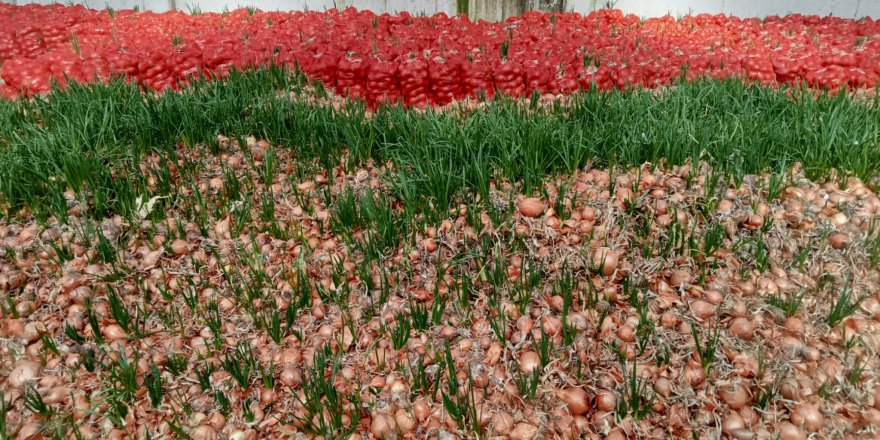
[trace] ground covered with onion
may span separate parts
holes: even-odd
[[[880,292],[880,200],[874,191],[880,128],[877,103],[775,91],[729,83],[686,84],[664,93],[588,92],[565,103],[503,101],[436,112],[384,109],[369,113],[355,104],[331,105],[295,81],[256,71],[240,78],[161,96],[144,96],[124,84],[76,88],[0,108],[0,178],[5,214],[0,221],[0,288],[3,292],[0,334],[0,438],[475,438],[873,438],[880,432]]]

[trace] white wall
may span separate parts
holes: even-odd
[[[868,16],[880,19],[880,0],[616,0],[612,0],[613,6],[627,12],[646,17],[669,15],[676,16],[704,13],[724,13],[744,17],[775,15],[783,15],[791,13],[799,13],[807,15],[832,15],[847,18],[856,18]],[[607,0],[570,0],[569,9],[579,12],[585,13],[605,5]]]
[[[855,18],[867,16],[880,19],[880,0],[591,0],[568,0],[568,10],[586,13],[610,3],[623,11],[645,17],[666,15],[681,16],[690,13],[725,13],[745,17],[752,16],[783,15],[789,13],[832,15],[848,18]],[[80,3],[93,8],[102,8],[109,6],[118,9],[137,7],[141,10],[163,11],[174,8],[186,11],[195,7],[204,12],[247,6],[255,6],[264,10],[322,10],[334,7],[334,0],[61,0],[60,3]],[[349,6],[381,12],[409,11],[414,14],[444,12],[451,15],[455,13],[456,0],[335,0],[335,6],[341,8]],[[54,0],[0,0],[5,2],[21,4],[30,3],[49,4]]]

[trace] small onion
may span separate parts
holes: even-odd
[[[9,374],[7,378],[7,383],[13,387],[16,388],[20,387],[28,382],[36,379],[42,372],[42,367],[39,362],[27,360],[23,360],[18,362],[11,372]]]
[[[532,440],[536,438],[538,430],[536,426],[524,422],[518,424],[510,431],[509,436],[510,440]]]
[[[712,304],[705,301],[699,300],[695,300],[690,305],[692,310],[696,316],[703,320],[707,319],[715,314],[715,308]]]
[[[541,215],[544,211],[545,207],[543,202],[539,199],[530,197],[523,200],[519,205],[519,211],[523,216],[528,217],[537,217]]]
[[[658,394],[665,398],[667,398],[671,395],[672,391],[672,384],[670,380],[663,377],[661,377],[656,380],[654,384],[654,388]]]
[[[779,427],[778,435],[780,440],[806,440],[807,436],[800,428],[791,423],[787,422],[783,422]]]
[[[692,276],[690,272],[685,270],[674,270],[670,276],[669,280],[669,284],[674,287],[678,287],[687,284],[691,284]]]
[[[522,354],[519,359],[520,367],[521,371],[525,373],[530,373],[536,369],[540,367],[540,359],[537,353],[532,351],[530,351]]]
[[[616,407],[616,397],[614,393],[608,390],[603,390],[598,391],[596,395],[596,404],[598,409],[602,411],[609,412],[614,411]]]
[[[218,438],[218,435],[216,431],[212,426],[206,425],[201,425],[196,428],[190,432],[190,437],[194,440],[214,440]]]
[[[413,412],[416,418],[420,422],[424,422],[430,414],[430,407],[425,399],[420,399],[413,403]]]
[[[729,435],[735,431],[745,428],[745,423],[742,418],[737,412],[728,410],[725,414],[722,419],[722,432]]]
[[[397,426],[401,434],[405,435],[411,433],[414,429],[416,425],[416,421],[411,415],[401,408],[395,413],[394,418]]]
[[[738,410],[746,406],[750,400],[748,390],[741,384],[731,384],[720,388],[719,394],[722,399],[731,409]]]
[[[819,432],[824,426],[825,422],[824,417],[818,407],[807,403],[804,403],[797,406],[792,412],[791,419],[796,425],[800,425],[810,432]]]
[[[602,274],[606,276],[612,275],[618,267],[619,258],[619,254],[606,247],[600,247],[594,251],[592,258],[592,262],[595,267],[602,269]]]
[[[733,318],[729,326],[730,333],[739,338],[745,340],[751,340],[753,339],[756,326],[753,321],[742,317]]]
[[[188,243],[184,240],[180,239],[176,239],[171,243],[170,247],[172,251],[175,255],[180,256],[186,254],[188,250]]]
[[[847,235],[842,233],[833,233],[828,236],[828,242],[831,247],[835,249],[843,249],[849,246],[852,242],[851,238]]]
[[[586,392],[580,388],[569,388],[567,389],[559,390],[556,394],[566,405],[572,415],[582,415],[588,412],[590,408],[590,401]]]
[[[490,422],[492,427],[492,431],[496,434],[501,435],[505,435],[511,432],[513,428],[514,424],[513,417],[509,413],[501,411],[493,415]]]
[[[378,439],[392,438],[396,435],[397,427],[395,418],[386,413],[378,413],[373,416],[370,426],[370,430],[373,436]]]

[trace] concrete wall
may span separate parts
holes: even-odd
[[[832,15],[849,18],[869,16],[880,19],[880,0],[567,0],[564,5],[567,10],[586,13],[609,5],[643,17],[667,15],[680,16],[692,13],[726,13],[745,17],[750,16],[783,15],[789,13]],[[408,11],[414,14],[432,14],[440,11],[452,15],[456,10],[456,0],[62,0],[61,3],[80,3],[93,8],[104,8],[108,6],[118,9],[137,7],[141,10],[165,11],[170,9],[212,11],[219,11],[246,6],[255,6],[264,10],[322,10],[334,7],[342,8],[349,6],[381,12],[392,12]],[[496,20],[519,13],[522,9],[522,5],[531,3],[523,0],[468,0],[468,9],[472,17]],[[53,3],[53,0],[0,0],[11,3]]]

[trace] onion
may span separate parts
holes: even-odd
[[[830,234],[828,238],[828,242],[832,248],[837,249],[843,249],[849,246],[853,242],[848,235],[842,233],[836,232],[837,233]]]
[[[746,406],[750,401],[749,393],[743,384],[730,384],[719,389],[719,394],[722,399],[731,409],[738,410]]]
[[[414,403],[413,404],[413,412],[416,418],[419,422],[423,422],[430,414],[430,407],[427,402],[424,398],[421,398]]]
[[[39,362],[27,360],[22,360],[17,363],[7,378],[7,383],[13,387],[18,388],[22,386],[26,383],[35,380],[42,372],[42,367]]]
[[[201,425],[194,429],[190,433],[190,437],[194,440],[214,440],[218,438],[218,434],[214,428],[208,425]]]
[[[592,264],[598,268],[602,268],[602,274],[606,276],[612,275],[618,267],[619,258],[619,254],[606,247],[600,247],[594,251],[592,258]]]
[[[678,287],[687,284],[691,284],[692,276],[690,272],[685,270],[674,270],[670,276],[669,280],[669,284],[674,287]]]
[[[748,216],[747,220],[745,221],[744,225],[747,229],[754,230],[760,229],[764,223],[764,218],[760,215],[754,214]]]
[[[791,332],[798,334],[803,333],[805,328],[802,320],[796,317],[789,317],[785,322],[785,328]]]
[[[791,419],[796,425],[800,425],[810,432],[818,432],[824,427],[825,419],[818,407],[807,403],[803,403],[795,407],[791,414]]]
[[[496,434],[501,435],[505,435],[511,432],[514,426],[513,417],[509,413],[501,411],[493,415],[490,422],[492,427],[492,431]]]
[[[25,439],[44,438],[39,434],[43,431],[43,427],[41,423],[34,421],[32,421],[25,424],[19,428],[17,437],[15,438]]]
[[[780,423],[778,434],[780,440],[806,440],[806,436],[804,432],[799,428],[791,423],[787,422]]]
[[[654,384],[654,388],[658,394],[665,398],[667,398],[671,395],[672,391],[672,384],[670,380],[664,377],[661,377],[656,380]]]
[[[692,361],[688,363],[685,367],[684,372],[684,376],[685,382],[692,386],[696,386],[703,383],[706,377],[705,372],[701,365],[697,362]]]
[[[690,305],[692,310],[700,319],[705,320],[709,318],[715,314],[715,306],[705,301],[699,300],[695,300]]]
[[[569,388],[567,389],[559,390],[556,394],[566,405],[572,415],[582,415],[588,412],[590,408],[590,401],[586,392],[580,388]]]
[[[608,434],[605,438],[605,440],[626,440],[627,438],[626,434],[624,434],[620,428],[616,428]]]
[[[287,368],[281,371],[280,378],[281,382],[288,386],[298,385],[302,383],[302,371],[298,368]]]
[[[171,243],[170,247],[173,253],[178,256],[185,255],[188,250],[188,243],[184,240],[180,239],[176,239]]]
[[[374,437],[379,439],[392,438],[395,436],[397,429],[395,418],[385,413],[378,413],[373,415],[370,427],[370,431]]]
[[[519,361],[521,371],[525,373],[530,373],[536,369],[540,367],[540,359],[537,353],[532,351],[527,351],[529,352],[525,352],[520,356]]]
[[[874,408],[879,409],[880,409],[880,384],[876,384],[878,385],[875,385],[872,391],[873,400],[874,400],[873,404]]]
[[[840,227],[846,224],[849,219],[848,218],[844,213],[840,212],[837,212],[839,213],[835,213],[831,218],[831,221],[836,227]]]
[[[722,432],[729,435],[733,432],[741,429],[745,428],[745,423],[742,418],[738,413],[734,411],[728,410],[724,415],[722,419]]]
[[[405,410],[401,408],[395,413],[394,417],[396,424],[399,429],[400,433],[404,435],[408,434],[413,431],[416,425],[416,420],[409,414]]]
[[[509,436],[509,440],[531,440],[536,438],[538,430],[536,426],[524,422],[518,424],[510,431]]]
[[[596,404],[599,410],[607,412],[615,411],[616,407],[616,397],[614,393],[608,390],[603,390],[598,391],[596,395]]]
[[[532,218],[540,216],[544,212],[545,208],[544,203],[540,199],[534,198],[525,198],[519,205],[519,211],[523,216]]]
[[[744,340],[751,340],[753,339],[756,326],[753,321],[742,317],[738,317],[733,319],[729,325],[729,329],[732,335]]]
[[[596,211],[593,207],[587,206],[581,210],[581,219],[589,222],[593,222],[595,220],[596,216]]]

